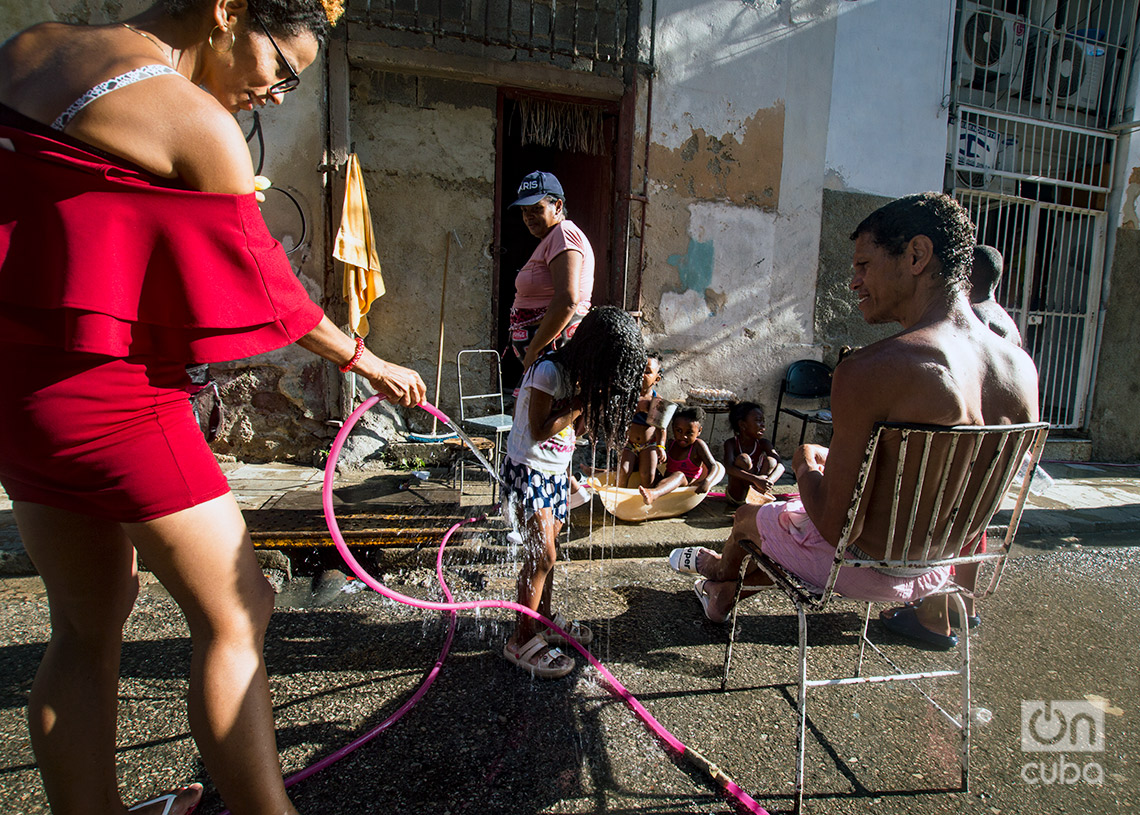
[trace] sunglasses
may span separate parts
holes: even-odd
[[[273,47],[289,75],[284,79],[271,85],[268,90],[269,94],[282,94],[290,92],[296,89],[300,82],[299,76],[283,53],[268,29],[259,17],[251,11],[251,15],[261,28]]]

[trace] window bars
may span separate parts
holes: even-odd
[[[514,58],[549,61],[553,57],[562,57],[571,63],[565,67],[591,68],[597,65],[646,67],[649,53],[643,54],[639,45],[641,0],[349,0],[347,15],[348,21],[401,35],[423,35],[431,45],[441,40],[454,40],[515,50]],[[403,39],[390,44],[407,44]]]

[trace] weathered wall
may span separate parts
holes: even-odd
[[[648,345],[665,352],[668,371],[664,394],[682,398],[690,387],[724,387],[774,408],[779,378],[788,361],[811,354],[815,278],[834,33],[834,3],[830,0],[792,4],[771,2],[701,3],[667,0],[658,4],[657,65],[650,137],[650,177],[642,306]]]
[[[843,345],[859,347],[894,333],[898,326],[871,326],[865,323],[848,286],[851,276],[852,230],[870,212],[895,197],[921,191],[942,189],[948,116],[943,104],[947,72],[946,55],[952,9],[942,2],[903,0],[841,2],[837,22],[831,109],[828,126],[827,161],[820,239],[819,274],[815,308],[815,336],[819,357],[833,366]]]
[[[444,412],[458,414],[455,360],[459,349],[492,347],[494,321],[491,314],[492,266],[489,250],[493,236],[496,90],[484,85],[356,69],[352,73],[351,138],[362,163],[387,291],[371,308],[369,347],[382,357],[415,368],[429,385],[429,399],[433,399],[439,340],[440,307],[445,261],[447,270],[442,388],[439,403]],[[452,241],[448,255],[448,236],[453,230],[459,242]]]
[[[252,461],[299,458],[306,461],[321,447],[327,447],[330,434],[325,422],[325,378],[332,366],[296,348],[287,348],[250,360],[213,366],[223,393],[225,420],[214,450]],[[311,296],[320,303],[326,262],[323,180],[317,168],[322,159],[325,85],[323,62],[319,59],[305,73],[300,86],[282,107],[262,110],[266,144],[265,173],[276,185],[286,187],[300,200],[309,224],[309,241],[290,258]],[[82,23],[105,23],[127,18],[151,4],[145,0],[92,2],[88,0],[32,0],[0,3],[0,40],[33,23],[52,19]],[[250,119],[241,119],[247,130]]]
[[[1111,273],[1112,284],[1108,310],[1105,314],[1096,385],[1090,419],[1090,436],[1093,442],[1092,459],[1104,461],[1140,461],[1140,439],[1137,406],[1140,401],[1140,367],[1136,362],[1137,351],[1140,347],[1140,323],[1135,316],[1140,310],[1140,231],[1134,225],[1117,229]]]
[[[886,197],[854,192],[824,190],[820,239],[820,252],[815,324],[815,335],[822,361],[834,367],[842,346],[861,347],[890,335],[897,330],[897,326],[866,324],[849,287],[853,244],[849,236],[862,219],[891,199]]]
[[[954,4],[938,0],[860,0],[839,3],[836,32],[830,121],[827,130],[827,186],[836,189],[851,189],[892,198],[920,191],[942,190],[947,132],[946,85],[948,74],[947,52]]]
[[[1114,185],[1117,191],[1110,199],[1108,209],[1110,242],[1101,302],[1103,323],[1088,421],[1089,436],[1093,443],[1092,456],[1094,460],[1140,462],[1140,414],[1135,407],[1140,401],[1140,368],[1136,363],[1136,354],[1140,346],[1140,331],[1135,316],[1140,306],[1140,131],[1133,129],[1122,133],[1118,146]],[[1124,121],[1136,120],[1140,104],[1140,54],[1132,63]]]

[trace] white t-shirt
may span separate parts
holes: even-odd
[[[561,367],[548,359],[543,359],[532,366],[525,375],[516,402],[513,424],[507,441],[507,454],[514,462],[526,465],[544,474],[555,475],[566,472],[574,450],[575,435],[571,424],[549,439],[538,441],[532,435],[529,418],[530,401],[535,390],[548,394],[555,402],[570,398],[573,394],[569,383]]]

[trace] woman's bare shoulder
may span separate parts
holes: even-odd
[[[240,126],[234,116],[205,91],[187,82],[184,95],[185,105],[180,105],[173,99],[165,100],[163,114],[173,127],[171,151],[176,176],[193,189],[214,192],[243,194],[253,192],[253,167],[248,145]]]

